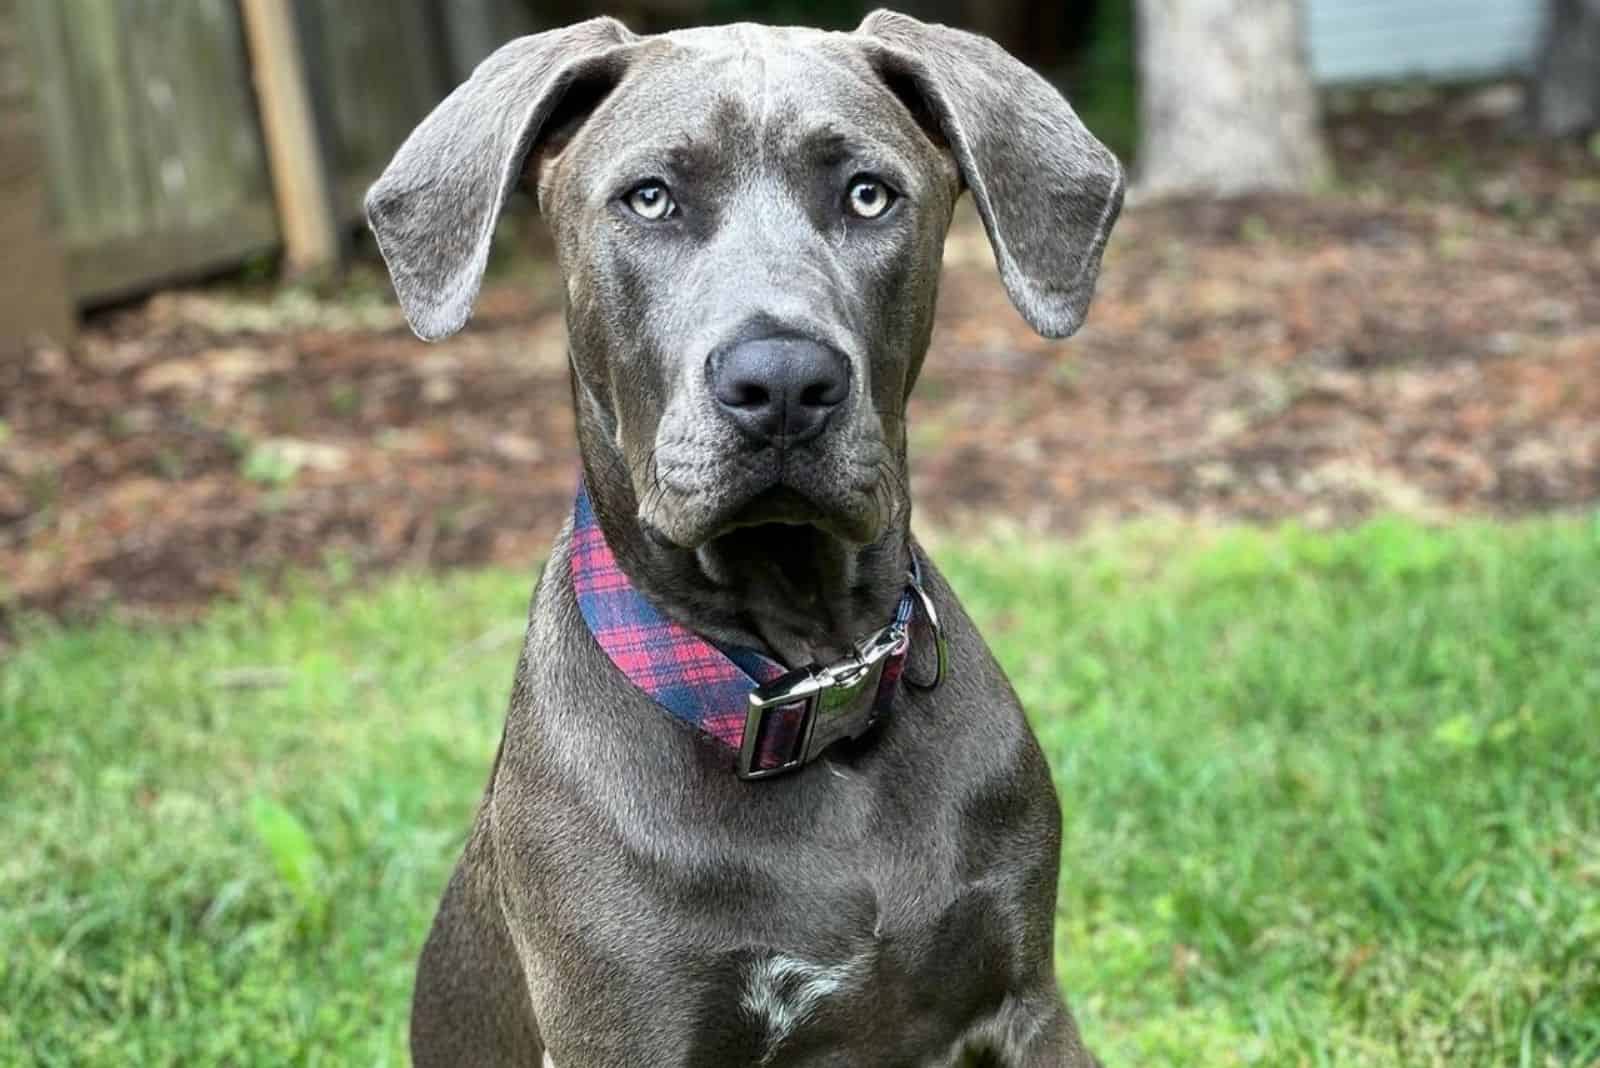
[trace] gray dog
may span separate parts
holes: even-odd
[[[482,278],[497,215],[525,176],[554,232],[565,282],[572,380],[586,492],[539,582],[501,745],[474,826],[422,954],[411,1021],[418,1066],[1092,1066],[1052,972],[1060,815],[1048,769],[1009,684],[952,593],[909,534],[904,411],[930,340],[943,241],[960,191],[972,192],[1011,300],[1041,334],[1066,337],[1082,324],[1124,188],[1120,166],[1048,83],[984,38],[880,11],[851,34],[742,25],[642,37],[605,18],[511,42],[492,56],[417,128],[369,194],[367,211],[408,318],[419,336],[436,340],[464,326]],[[695,655],[720,667],[755,649],[782,674],[739,691],[735,749],[708,722],[686,725],[584,598],[616,595]]]

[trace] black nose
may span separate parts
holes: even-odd
[[[848,397],[849,365],[840,352],[818,343],[795,337],[776,337],[742,342],[713,352],[706,368],[712,393],[727,416],[757,440],[788,445],[803,441],[822,433],[830,413]]]

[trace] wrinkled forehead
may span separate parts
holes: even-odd
[[[909,188],[937,178],[939,152],[873,70],[859,42],[849,35],[801,29],[741,25],[675,32],[643,42],[623,78],[580,133],[585,179],[601,185],[645,177],[651,169],[691,178],[708,170],[736,177],[808,163],[821,167],[852,160]]]

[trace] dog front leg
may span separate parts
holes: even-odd
[[[480,1068],[532,1068],[543,1060],[541,1039],[529,1000],[524,976],[492,889],[492,861],[483,835],[476,832],[447,888],[421,956],[414,991],[410,1032],[412,1057],[415,1068],[453,1068],[464,1064]]]
[[[999,1011],[963,1042],[961,1049],[949,1063],[947,1068],[1101,1068],[1100,1062],[1084,1047],[1075,1022],[1060,998],[1053,990],[1033,998],[1008,997]]]

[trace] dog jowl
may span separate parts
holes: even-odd
[[[419,1064],[883,1064],[1089,1064],[1051,978],[1058,811],[1052,785],[1008,683],[911,533],[904,412],[930,339],[943,241],[959,194],[972,194],[1011,300],[1041,334],[1066,337],[1082,325],[1122,192],[1121,168],[1051,86],[986,39],[881,11],[851,34],[738,25],[642,37],[605,18],[511,42],[494,54],[412,134],[368,196],[368,213],[407,316],[420,337],[441,339],[467,322],[506,196],[526,182],[555,236],[566,301],[586,514],[620,581],[683,639],[760,652],[781,670],[854,657],[907,600],[907,572],[949,651],[950,682],[937,690],[892,692],[886,721],[774,782],[741,782],[711,739],[667,717],[626,663],[602,652],[573,592],[575,530],[562,535],[539,587],[501,749],[480,814],[425,951],[414,1005],[413,1048]],[[932,652],[911,646],[905,670],[926,673]]]

